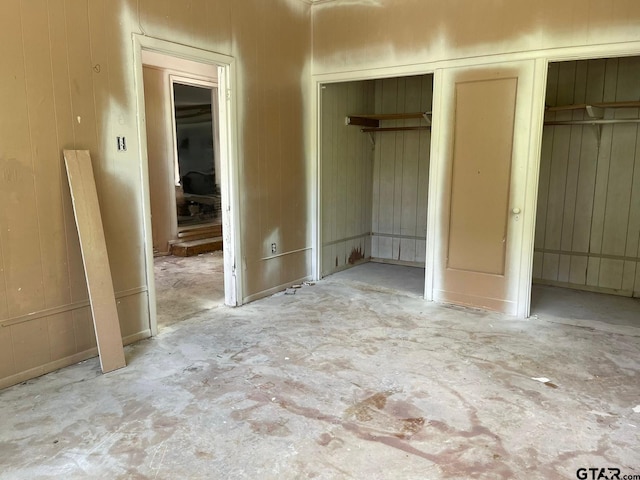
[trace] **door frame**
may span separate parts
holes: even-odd
[[[132,34],[133,48],[134,79],[137,115],[136,119],[140,160],[144,241],[144,252],[146,264],[146,278],[148,287],[149,315],[150,328],[153,336],[157,334],[157,317],[150,202],[149,170],[146,131],[146,123],[142,51],[151,51],[174,57],[216,66],[218,70],[219,116],[220,121],[221,181],[224,257],[224,278],[225,304],[229,306],[238,306],[242,304],[243,294],[242,269],[236,267],[242,264],[242,237],[239,210],[239,185],[237,153],[237,108],[235,96],[231,94],[235,89],[237,75],[235,59],[229,56],[134,33]]]
[[[527,169],[525,204],[529,214],[523,216],[525,223],[523,230],[522,250],[520,258],[520,275],[517,281],[517,318],[527,318],[530,314],[530,309],[538,186],[548,64],[551,62],[640,55],[640,41],[552,48],[482,56],[440,60],[429,62],[384,67],[316,74],[311,77],[311,90],[314,94],[310,110],[310,119],[312,138],[309,149],[309,157],[314,162],[312,203],[314,215],[312,229],[314,253],[312,266],[314,278],[318,280],[321,275],[322,234],[321,223],[322,216],[320,163],[321,159],[321,88],[323,84],[330,83],[429,74],[434,74],[434,88],[433,117],[427,234],[425,285],[424,299],[432,302],[434,281],[432,274],[436,251],[435,247],[437,218],[435,213],[442,193],[437,181],[439,164],[437,156],[441,150],[439,137],[441,133],[438,119],[442,114],[442,106],[439,102],[442,85],[442,73],[444,69],[460,67],[471,67],[504,62],[514,62],[520,60],[534,60],[534,97],[532,101],[532,128],[529,140],[529,161]]]

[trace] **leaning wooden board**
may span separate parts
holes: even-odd
[[[93,319],[102,371],[106,373],[126,366],[121,333],[104,233],[89,150],[64,150],[64,157],[72,198],[76,224],[79,236]]]

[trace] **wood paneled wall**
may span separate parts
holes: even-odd
[[[424,266],[426,251],[426,232],[427,220],[430,148],[431,134],[430,130],[382,132],[374,133],[376,142],[373,178],[372,243],[372,258]],[[433,76],[426,75],[410,77],[377,80],[375,91],[375,113],[431,112],[433,85]],[[411,126],[426,125],[423,120],[384,121],[384,126]]]
[[[91,153],[108,245],[122,333],[126,343],[149,335],[148,299],[142,252],[140,169],[136,154],[130,63],[123,60],[120,49],[120,2],[47,0],[20,1],[10,0],[2,4],[0,18],[0,156],[0,349],[0,386],[8,385],[96,354],[94,333],[78,239],[62,157],[62,149],[89,149]],[[118,156],[115,152],[115,137],[122,132],[131,140],[129,153]]]
[[[170,247],[169,242],[177,237],[177,223],[171,211],[176,209],[174,197],[169,190],[175,185],[174,174],[174,136],[170,119],[172,115],[170,100],[171,84],[168,72],[158,67],[143,67],[145,94],[146,122],[146,130],[148,150],[148,164],[153,244],[154,252],[168,254]]]
[[[415,131],[376,132],[371,135],[361,132],[361,127],[345,125],[345,116],[352,114],[425,112],[431,110],[433,82],[431,75],[369,81],[327,84],[322,91],[321,159],[322,193],[322,276],[327,275],[348,267],[363,259],[424,266],[426,249],[427,202],[429,175],[430,130]],[[427,125],[423,120],[394,120],[381,123],[386,127]]]
[[[601,130],[593,126],[545,126],[542,148],[534,262],[534,281],[619,294],[640,296],[640,138],[638,124],[602,125]],[[573,104],[640,100],[640,57],[555,63],[550,65],[546,101],[548,106]],[[605,109],[605,118],[638,118],[639,109]],[[587,117],[582,110],[547,114],[547,120],[579,120]]]
[[[324,86],[322,92],[321,154],[322,214],[322,276],[328,275],[371,256],[372,177],[373,169],[373,149],[369,137],[358,127],[345,125],[346,115],[373,113],[375,102],[375,84],[371,81],[328,84]]]
[[[143,229],[144,219],[133,67],[132,32],[230,55],[237,59],[237,82],[239,149],[242,235],[244,252],[245,297],[265,295],[273,288],[311,276],[311,234],[308,186],[312,166],[307,160],[307,119],[305,107],[311,47],[310,6],[294,0],[192,0],[183,3],[172,0],[4,0],[0,9],[0,269],[0,387],[21,381],[96,354],[95,343],[81,258],[62,158],[62,149],[89,149],[92,157],[123,336],[126,343],[150,335]],[[115,136],[127,136],[127,152],[117,152]],[[270,255],[270,242],[278,241],[278,255]]]

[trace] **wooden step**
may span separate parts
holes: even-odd
[[[194,256],[199,254],[222,250],[223,248],[223,238],[221,237],[207,238],[194,240],[182,241],[171,244],[171,254],[176,256],[185,257]]]
[[[190,240],[196,240],[206,238],[213,238],[222,236],[222,227],[221,223],[216,225],[212,225],[198,226],[179,229],[181,230],[178,233],[178,238],[185,241]]]

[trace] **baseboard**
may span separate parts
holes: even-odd
[[[325,278],[329,276],[349,269],[357,266],[363,264],[367,263],[371,261],[371,258],[365,258],[358,260],[351,264],[348,263],[344,265],[338,267],[331,271],[327,273],[322,273],[322,278]]]
[[[399,260],[371,257],[370,261],[374,263],[390,264],[393,265],[413,267],[420,268],[425,268],[425,262],[412,262]]]
[[[150,328],[142,331],[128,336],[123,338],[123,345],[129,345],[136,342],[149,338],[152,336]]]
[[[27,370],[18,373],[4,378],[0,379],[0,389],[6,388],[43,375],[97,356],[98,354],[97,348],[93,348],[61,359]]]
[[[37,367],[32,368],[4,378],[0,379],[0,390],[52,372],[98,356],[97,346],[79,353],[53,361]],[[150,337],[151,333],[150,329],[145,330],[123,338],[123,345],[127,345]]]
[[[314,278],[310,275],[292,281],[248,296],[243,299],[243,304],[246,304],[262,298],[264,298],[284,290],[289,287],[296,284],[300,284],[306,281],[310,281]]]
[[[534,284],[565,288],[582,291],[614,295],[626,297],[634,297],[634,292],[631,290],[616,289],[603,287],[593,286],[548,280],[534,278],[532,282]]]

